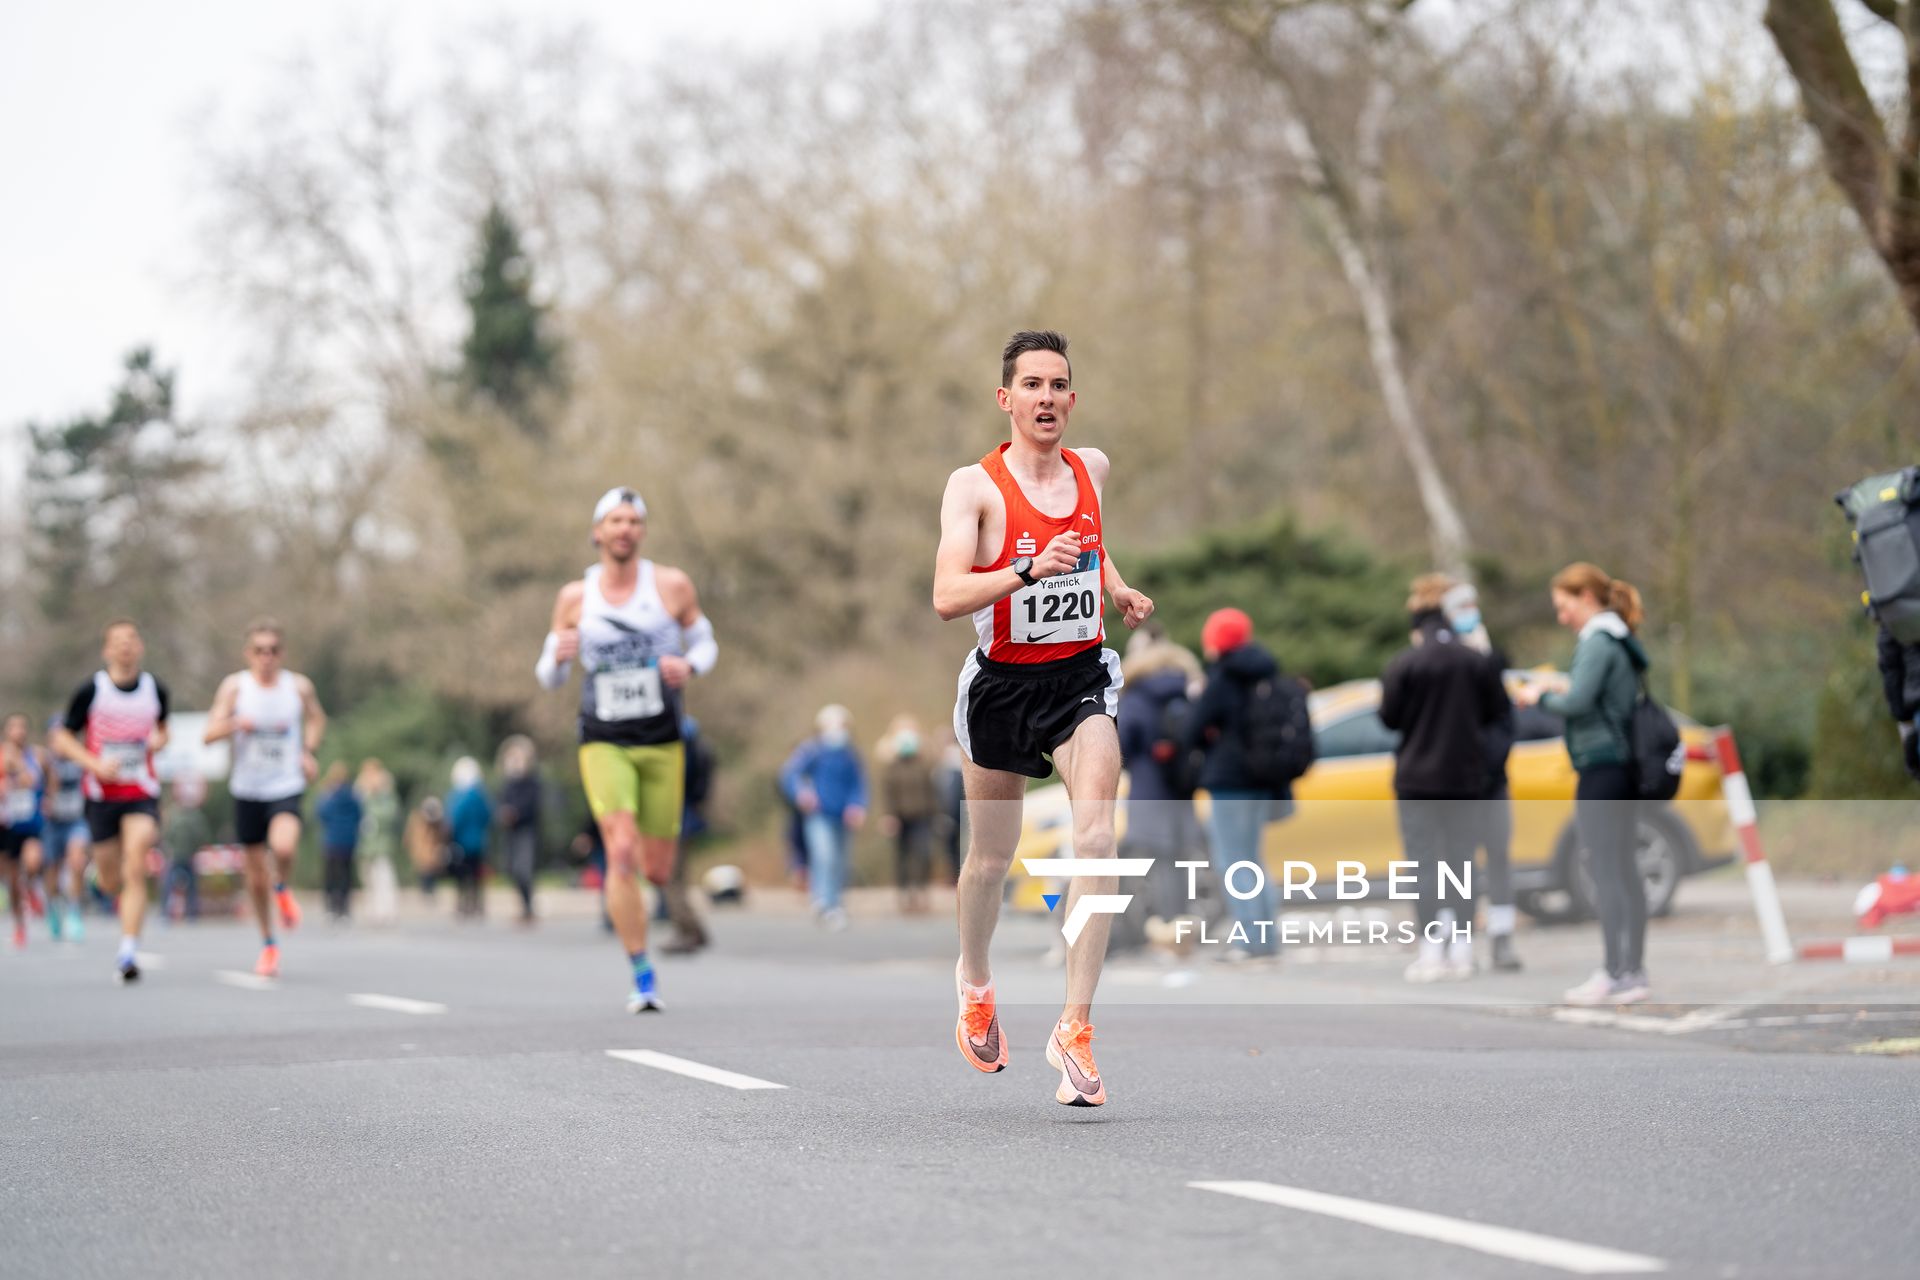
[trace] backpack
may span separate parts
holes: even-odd
[[[1835,496],[1853,528],[1854,560],[1861,566],[1868,586],[1861,599],[1867,610],[1899,643],[1920,644],[1920,465],[1896,472],[1867,477]]]
[[[1203,749],[1187,747],[1194,713],[1193,703],[1186,696],[1175,696],[1163,706],[1151,748],[1151,756],[1170,794],[1176,799],[1190,799],[1197,789],[1205,757]]]
[[[1628,767],[1638,798],[1656,801],[1670,801],[1677,793],[1686,760],[1686,749],[1677,725],[1667,710],[1651,697],[1643,670],[1636,673],[1638,690],[1627,728]]]
[[[1283,674],[1258,682],[1249,690],[1238,730],[1248,775],[1262,789],[1280,793],[1310,768],[1317,756],[1306,692],[1295,678]]]

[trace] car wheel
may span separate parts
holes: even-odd
[[[1635,857],[1645,892],[1649,917],[1663,917],[1670,914],[1681,877],[1690,863],[1691,836],[1667,811],[1643,813],[1637,822]],[[1570,821],[1562,834],[1556,860],[1574,912],[1580,919],[1597,915],[1595,890],[1587,853],[1579,844],[1576,825]]]

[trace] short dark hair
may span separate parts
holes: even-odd
[[[1047,330],[1015,332],[1003,348],[1001,387],[1011,386],[1017,360],[1023,354],[1036,351],[1051,351],[1067,357],[1068,340],[1057,331]],[[1071,363],[1069,358],[1068,364],[1069,370],[1068,378],[1071,383]]]
[[[121,616],[113,619],[106,623],[102,631],[103,639],[117,629],[124,627],[133,629],[138,635],[140,631],[138,623],[130,617]]]

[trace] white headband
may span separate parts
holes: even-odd
[[[592,523],[596,525],[620,505],[631,505],[642,519],[646,519],[647,511],[645,503],[637,492],[628,487],[616,487],[607,491],[597,502],[594,509]]]

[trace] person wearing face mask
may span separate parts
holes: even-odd
[[[927,890],[931,857],[933,820],[938,806],[932,765],[923,751],[918,724],[912,718],[902,716],[882,746],[883,769],[880,781],[883,829],[895,842],[900,908],[903,914],[922,914],[928,909]]]
[[[1444,615],[1442,600],[1454,582],[1443,575],[1427,574],[1414,580],[1409,597],[1410,645],[1390,662],[1382,676],[1379,714],[1382,724],[1401,735],[1395,750],[1394,787],[1406,859],[1417,864],[1419,891],[1416,914],[1420,930],[1419,952],[1404,974],[1408,981],[1419,983],[1472,978],[1474,971],[1471,928],[1474,910],[1472,869],[1481,798],[1488,787],[1483,743],[1489,727],[1512,716],[1500,676],[1481,653],[1465,644]]]
[[[867,782],[860,757],[852,745],[851,712],[836,704],[822,708],[816,717],[816,734],[800,744],[781,771],[781,789],[803,816],[812,902],[819,924],[837,933],[849,923],[842,902],[852,835],[863,826],[868,808]]]
[[[1487,906],[1487,934],[1492,948],[1492,966],[1496,971],[1515,972],[1523,967],[1512,946],[1517,911],[1512,883],[1510,852],[1513,830],[1513,811],[1507,776],[1507,760],[1515,739],[1515,726],[1510,707],[1507,713],[1482,728],[1487,773],[1485,794],[1476,809],[1477,844],[1485,856]],[[1460,582],[1446,591],[1441,604],[1448,622],[1467,648],[1483,655],[1496,680],[1503,679],[1508,665],[1507,655],[1493,644],[1484,622],[1475,586]]]

